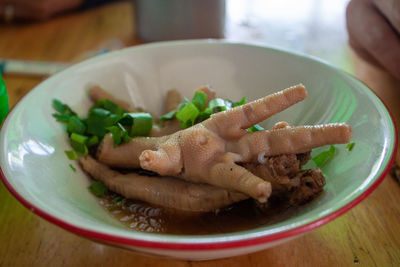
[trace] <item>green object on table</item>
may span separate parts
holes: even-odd
[[[7,94],[6,85],[3,79],[2,78],[2,74],[0,70],[0,124],[1,124],[8,113],[9,111],[8,96]]]

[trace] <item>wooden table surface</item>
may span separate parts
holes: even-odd
[[[400,266],[400,184],[389,175],[372,194],[358,205],[345,214],[331,222],[303,236],[273,248],[248,255],[206,262],[192,262],[169,259],[162,259],[142,255],[126,250],[96,243],[75,235],[40,218],[22,206],[7,190],[0,182],[0,266],[176,266],[349,266],[353,265],[368,266]],[[95,48],[102,42],[110,38],[117,38],[127,45],[134,45],[140,42],[135,38],[132,11],[128,3],[116,3],[79,13],[62,16],[47,22],[34,24],[0,24],[0,57],[35,60],[70,61],[84,52]],[[350,58],[353,63],[354,74],[369,85],[388,105],[396,121],[400,122],[400,108],[397,103],[400,99],[400,82],[395,80],[385,73],[367,64],[353,54]],[[4,77],[7,84],[11,107],[15,105],[22,97],[41,81],[42,79],[8,75]]]

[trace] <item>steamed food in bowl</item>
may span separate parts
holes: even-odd
[[[245,98],[237,102],[219,98],[210,87],[204,86],[195,91],[192,100],[182,97],[178,91],[170,90],[166,97],[166,114],[158,118],[113,96],[99,86],[91,87],[89,94],[94,103],[84,120],[66,105],[56,100],[53,104],[57,111],[54,117],[65,124],[74,150],[66,152],[70,159],[78,159],[82,169],[96,181],[90,187],[91,191],[101,198],[100,203],[127,225],[139,231],[181,234],[192,234],[237,231],[270,223],[281,214],[285,214],[288,207],[302,205],[316,198],[323,190],[326,178],[318,168],[305,169],[304,165],[310,160],[310,151],[314,148],[326,145],[349,143],[353,130],[345,123],[302,126],[293,126],[284,121],[276,123],[271,129],[264,129],[257,124],[305,99],[307,95],[305,87],[300,84],[245,104]]]

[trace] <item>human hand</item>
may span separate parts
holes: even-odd
[[[347,8],[346,16],[347,20],[347,27],[349,35],[349,42],[352,48],[363,58],[371,63],[379,66],[385,69],[400,80],[400,1],[396,0],[351,0]]]
[[[83,3],[83,0],[0,0],[0,21],[2,17],[6,22],[10,22],[15,19],[20,20],[46,20],[59,13],[77,8]]]

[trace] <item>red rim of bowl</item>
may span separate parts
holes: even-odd
[[[131,238],[126,238],[84,229],[59,219],[44,211],[38,208],[22,197],[11,185],[6,178],[0,165],[0,177],[5,186],[13,196],[29,210],[46,220],[76,234],[92,239],[99,240],[110,243],[140,247],[169,250],[183,250],[187,251],[200,250],[231,249],[257,245],[265,243],[269,243],[288,238],[310,231],[323,225],[335,219],[349,210],[359,203],[375,190],[384,179],[389,172],[396,159],[398,144],[398,133],[397,126],[390,111],[387,106],[377,94],[362,82],[361,83],[367,88],[379,99],[386,109],[394,126],[395,138],[394,148],[390,159],[385,169],[376,181],[359,196],[344,206],[333,212],[313,222],[285,231],[269,235],[239,240],[214,242],[210,243],[183,243],[165,242],[142,240]],[[8,116],[4,119],[2,125],[6,120]]]

